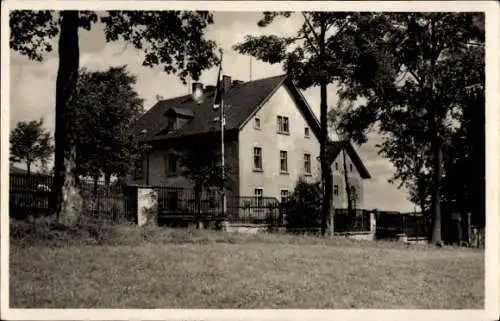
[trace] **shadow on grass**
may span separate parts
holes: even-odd
[[[372,247],[384,249],[401,249],[410,248],[414,250],[437,251],[447,250],[458,251],[482,251],[477,249],[451,247],[437,248],[431,245],[409,245],[402,242],[388,241],[371,241],[350,239],[344,236],[324,237],[320,235],[310,234],[264,233],[241,233],[216,231],[208,229],[182,228],[168,228],[149,225],[141,227],[128,223],[111,223],[107,221],[101,221],[94,219],[83,219],[73,227],[66,227],[58,224],[52,219],[46,218],[35,222],[11,221],[10,228],[10,241],[15,246],[36,246],[63,247],[83,245],[122,246],[133,246],[145,244],[203,244],[220,243],[235,244],[258,243],[268,243],[298,245],[316,245],[335,246]]]

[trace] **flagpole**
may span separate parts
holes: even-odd
[[[224,104],[225,106],[224,97],[224,87],[222,83],[220,110],[220,119],[221,141],[221,169],[222,187],[221,191],[222,203],[222,214],[224,219],[226,219],[227,210],[227,206],[225,188],[225,145],[224,141],[225,121]],[[221,54],[221,66],[220,70],[222,71],[222,51]]]

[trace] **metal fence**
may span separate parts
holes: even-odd
[[[23,219],[29,216],[37,217],[51,215],[49,207],[49,202],[52,195],[53,181],[53,177],[49,175],[31,174],[10,174],[9,193],[9,205],[10,217],[18,219]],[[98,216],[102,219],[116,220],[127,217],[128,213],[128,199],[124,194],[122,186],[116,185],[106,186],[102,184],[96,184],[92,181],[87,179],[80,179],[78,186],[83,200],[84,214],[91,216]]]
[[[370,231],[370,211],[366,210],[358,209],[354,209],[350,214],[348,209],[342,209],[338,208],[340,209],[335,209],[334,226],[335,232],[365,232]]]
[[[416,213],[385,212],[384,212],[378,212],[376,219],[377,224],[376,229],[376,238],[396,238],[403,234],[410,238],[423,238],[427,237],[427,228],[425,218],[423,215]]]
[[[184,225],[196,220],[207,221],[205,222],[226,220],[233,224],[270,224],[274,225],[278,224],[283,225],[285,214],[280,202],[275,197],[251,197],[229,196],[226,200],[226,215],[224,216],[222,204],[222,197],[219,191],[215,190],[204,190],[199,197],[199,201],[196,196],[194,190],[175,187],[159,186],[153,188],[157,191],[158,197],[158,219],[160,224],[175,225]]]

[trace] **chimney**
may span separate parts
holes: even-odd
[[[203,84],[199,82],[193,82],[192,85],[192,89],[191,94],[192,94],[198,89],[202,91],[203,91]]]
[[[231,77],[223,74],[222,83],[223,92],[226,93],[230,90],[231,86]]]
[[[195,101],[199,104],[201,104],[203,101],[204,97],[203,88],[203,84],[199,82],[193,82],[192,85],[192,91],[191,95],[194,101]]]

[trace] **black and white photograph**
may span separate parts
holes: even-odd
[[[192,1],[2,1],[1,229],[2,233],[2,320],[109,319],[264,319],[268,320],[344,318],[352,320],[379,319],[494,320],[499,318],[498,148],[499,6],[493,1],[390,2],[378,1],[352,2]]]

